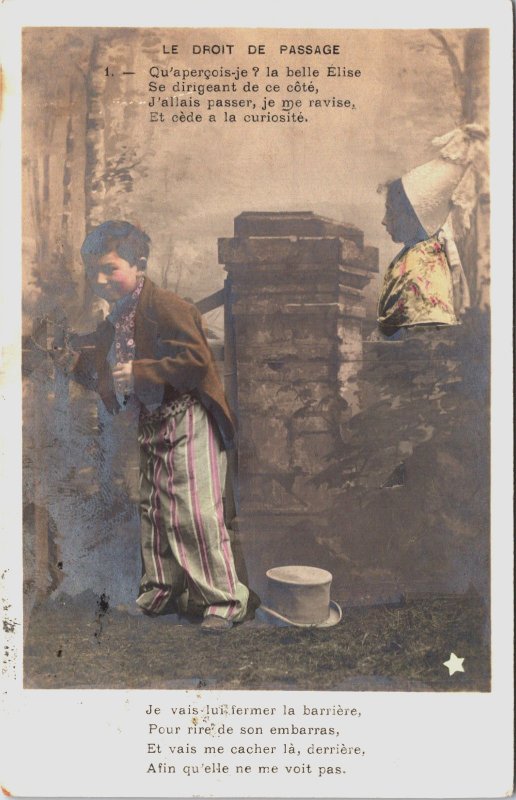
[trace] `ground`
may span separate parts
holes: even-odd
[[[266,625],[259,610],[255,619],[218,634],[204,634],[196,623],[180,621],[174,614],[151,619],[126,608],[110,608],[109,598],[90,595],[44,602],[33,609],[26,633],[24,669],[26,688],[187,689],[224,689],[456,691],[490,691],[488,616],[480,597],[470,596],[409,600],[394,606],[344,608],[341,623],[329,629],[307,629]],[[444,664],[452,653],[463,659],[464,671],[450,675]]]

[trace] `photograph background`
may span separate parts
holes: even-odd
[[[375,342],[376,301],[383,272],[398,249],[381,227],[385,199],[377,186],[434,157],[431,139],[467,122],[487,123],[489,58],[487,30],[309,31],[310,44],[340,43],[341,56],[277,56],[281,42],[306,44],[307,31],[30,28],[24,30],[23,95],[24,155],[24,592],[28,669],[36,685],[54,685],[76,606],[86,617],[84,640],[93,641],[108,622],[133,604],[139,573],[135,420],[107,415],[93,395],[67,381],[43,352],[66,327],[90,331],[106,311],[92,296],[84,280],[78,249],[88,229],[106,219],[128,218],[152,236],[149,277],[206,309],[207,330],[239,422],[238,461],[233,455],[225,505],[241,575],[262,598],[266,593],[266,569],[289,562],[329,568],[333,576],[332,595],[350,611],[350,641],[371,637],[360,649],[347,643],[347,658],[329,656],[327,639],[315,661],[315,681],[322,664],[329,662],[328,687],[359,674],[358,685],[382,687],[385,673],[418,688],[440,684],[441,654],[458,640],[475,663],[462,688],[489,687],[489,418],[489,198],[487,170],[479,176],[472,223],[459,242],[473,303],[458,328],[414,332],[405,343]],[[306,124],[255,123],[221,122],[183,125],[149,122],[149,67],[242,67],[277,68],[286,87],[285,70],[308,65],[325,75],[328,65],[361,71],[360,78],[317,78],[320,97],[350,98],[357,108],[308,111]],[[233,54],[192,56],[193,43],[221,44],[234,42]],[[250,668],[227,680],[269,686],[267,674]],[[265,42],[267,56],[247,56],[247,44]],[[31,612],[47,647],[31,639]],[[160,54],[172,41],[179,44],[179,57]],[[46,629],[48,600],[57,637]],[[125,677],[114,669],[106,680],[124,685]],[[294,687],[308,685],[305,672],[292,678]],[[330,247],[337,236],[344,242],[337,256]],[[122,638],[131,644],[136,633],[123,627]],[[223,305],[213,296],[225,287]]]

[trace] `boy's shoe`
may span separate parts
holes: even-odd
[[[155,618],[167,615],[172,615],[174,614],[180,616],[180,613],[177,601],[175,597],[171,597],[166,603],[159,611],[155,611],[149,610],[143,607],[140,607],[140,610],[144,615]]]
[[[203,620],[201,624],[201,628],[204,632],[217,633],[227,630],[233,627],[232,621],[215,615],[208,615]]]

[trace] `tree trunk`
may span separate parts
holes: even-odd
[[[67,123],[65,149],[65,158],[63,170],[63,206],[61,222],[61,233],[63,260],[66,266],[72,263],[71,259],[73,255],[73,247],[71,237],[72,201],[73,161],[75,147],[75,142],[73,126],[73,81],[70,84],[70,108]]]
[[[483,308],[489,305],[490,244],[489,237],[489,174],[479,174],[477,180],[477,206],[472,216],[470,231],[462,244],[461,250],[465,269],[468,279],[472,306]],[[464,44],[464,123],[474,122],[487,128],[489,121],[489,43],[487,31],[481,30],[472,30],[467,32]]]
[[[104,177],[105,171],[105,118],[103,97],[105,84],[105,70],[107,63],[107,43],[99,37],[95,37],[91,51],[86,79],[86,152],[85,175],[85,206],[86,228],[87,232],[102,221],[102,217],[106,190]]]
[[[471,30],[466,35],[464,46],[464,72],[465,78],[464,105],[465,123],[475,122],[487,126],[489,109],[489,51],[487,30]]]
[[[44,245],[42,227],[41,202],[40,192],[39,169],[39,164],[37,158],[31,160],[29,168],[31,177],[32,189],[32,207],[35,230],[36,230],[36,263],[40,265],[44,257]]]
[[[489,107],[489,60],[488,31],[474,29],[466,32],[464,40],[462,66],[452,46],[442,31],[436,30],[429,31],[439,43],[449,62],[452,80],[456,90],[461,107],[461,124],[476,123],[488,129]],[[471,306],[485,308],[489,303],[490,246],[489,237],[489,181],[487,168],[484,174],[477,174],[476,187],[477,205],[472,215],[470,230],[457,243],[470,290]]]
[[[489,176],[487,172],[478,176],[477,187],[478,202],[472,221],[471,232],[466,241],[464,251],[465,262],[470,265],[470,286],[472,305],[483,308],[489,305],[490,240],[489,235]],[[470,30],[466,35],[464,46],[464,103],[465,117],[464,122],[481,124],[487,130],[489,119],[489,43],[487,30]]]
[[[86,77],[85,168],[84,190],[85,196],[85,228],[87,233],[103,221],[106,190],[105,179],[106,164],[105,145],[105,107],[104,103],[105,69],[108,64],[108,43],[97,35],[93,41]],[[94,294],[87,283],[84,290],[83,308],[87,310],[86,317],[99,321],[105,315],[104,304]]]

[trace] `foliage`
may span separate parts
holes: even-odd
[[[39,294],[33,310],[35,317],[50,316],[55,323],[63,323],[66,317],[73,317],[78,308],[79,301],[78,294],[78,282],[64,259],[63,253],[55,250],[50,256],[47,262],[43,264],[38,260],[32,270],[32,279],[29,283],[39,289]]]
[[[137,148],[123,144],[117,153],[111,156],[106,159],[106,168],[102,177],[108,188],[122,191],[128,193],[133,191],[135,174],[136,168],[141,165],[144,155],[138,157],[137,152]],[[140,172],[141,176],[146,176],[146,171],[140,167]]]
[[[336,444],[326,466],[315,479],[315,483],[334,489],[329,526],[342,532],[340,557],[349,560],[358,577],[375,568],[397,577],[426,580],[435,590],[440,584],[465,590],[471,582],[485,595],[488,581],[489,479],[489,437],[488,414],[489,386],[489,321],[487,312],[472,308],[464,317],[462,325],[445,329],[413,330],[404,341],[375,343],[366,355],[359,377],[364,405],[362,411],[340,425],[335,434]]]
[[[472,308],[466,313],[460,326],[437,329],[412,329],[405,340],[365,344],[367,351],[358,377],[361,387],[363,410],[340,424],[336,437],[336,447],[329,458],[330,463],[317,477],[316,483],[332,487],[345,485],[368,487],[387,470],[392,469],[403,454],[410,455],[415,447],[437,436],[442,443],[456,441],[458,432],[466,424],[477,425],[485,415],[488,398],[488,363],[489,353],[488,312]]]

